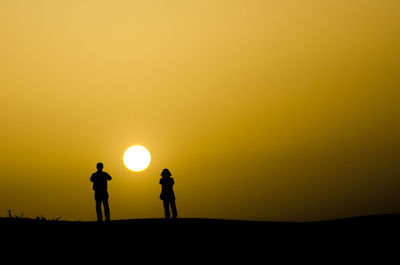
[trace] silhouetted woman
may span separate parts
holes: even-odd
[[[174,180],[171,176],[171,174],[169,170],[168,169],[164,169],[161,174],[161,176],[160,183],[162,187],[162,190],[160,195],[160,199],[163,200],[165,218],[168,219],[170,218],[170,212],[169,208],[171,205],[172,217],[173,219],[177,218],[177,212],[176,208],[174,191],[173,190]]]

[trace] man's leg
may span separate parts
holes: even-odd
[[[102,215],[101,202],[103,202],[99,199],[96,199],[96,206],[97,218],[98,222],[101,222],[102,220]]]
[[[169,205],[169,201],[167,200],[163,200],[164,210],[166,220],[167,219],[171,218],[170,217]]]
[[[170,203],[171,204],[172,216],[173,218],[177,218],[177,211],[176,207],[175,200],[171,200]]]
[[[106,221],[110,221],[110,212],[109,208],[108,199],[104,199],[106,200],[103,200],[104,209]]]

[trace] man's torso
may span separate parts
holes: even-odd
[[[91,178],[93,181],[93,189],[97,192],[107,192],[107,181],[111,178],[108,173],[104,172],[94,172]]]

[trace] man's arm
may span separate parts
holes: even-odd
[[[107,180],[109,180],[109,182],[112,178],[107,172]]]
[[[94,182],[94,174],[92,174],[90,178],[90,181],[93,182]]]

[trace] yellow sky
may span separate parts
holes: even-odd
[[[168,167],[174,176],[178,210],[180,217],[206,217],[263,220],[313,220],[367,214],[400,212],[400,133],[400,2],[396,0],[295,0],[131,1],[54,1],[0,0],[0,166],[0,213],[5,216],[7,209],[33,217],[39,215],[74,220],[95,220],[94,198],[89,178],[100,160],[113,179],[109,186],[111,219],[163,217],[158,180],[162,169]],[[121,161],[126,148],[136,144],[147,146],[152,155],[152,163],[146,171],[139,173],[128,172]]]

